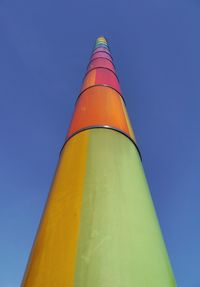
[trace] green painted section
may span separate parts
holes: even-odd
[[[95,48],[99,47],[103,47],[108,48],[108,45],[105,43],[97,43],[95,46]]]
[[[141,163],[137,150],[131,141],[126,137],[117,132],[104,129],[90,130],[89,147],[81,217],[76,264],[75,281],[74,287],[169,287],[176,286],[158,223]]]

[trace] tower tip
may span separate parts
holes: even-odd
[[[100,43],[104,43],[107,44],[107,41],[104,36],[100,35],[102,36],[99,36],[96,40],[96,44]]]

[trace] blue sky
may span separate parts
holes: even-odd
[[[199,217],[200,188],[199,184],[200,172],[200,127],[199,98],[200,86],[199,76],[200,68],[200,42],[199,38],[200,20],[200,2],[196,0],[118,0],[53,1],[42,0],[28,1],[24,0],[12,1],[0,0],[0,129],[1,133],[0,164],[0,287],[18,287],[21,281],[29,253],[58,159],[59,154],[73,110],[74,105],[95,39],[102,34],[106,36],[110,45],[128,110],[143,158],[143,164],[157,212],[178,286],[187,287],[200,287],[199,268],[199,244],[200,240]]]

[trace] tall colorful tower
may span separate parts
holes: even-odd
[[[110,51],[107,42],[104,37],[98,37],[83,82],[80,94],[77,99],[73,116],[60,156],[54,179],[34,243],[22,284],[23,287],[145,287],[172,287],[176,286],[146,180],[141,163],[141,158],[126,110],[124,101]]]

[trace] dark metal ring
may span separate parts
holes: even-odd
[[[87,130],[94,129],[102,128],[103,129],[110,129],[117,132],[122,134],[128,138],[134,145],[138,152],[139,156],[142,162],[142,159],[140,151],[137,145],[133,139],[127,134],[122,131],[122,130],[109,126],[105,125],[106,126],[101,125],[103,126],[90,126],[80,129],[74,133],[69,137],[66,139],[61,149],[60,154],[61,155],[63,149],[66,143],[73,137],[79,133]]]
[[[111,62],[113,61],[109,59],[104,57],[96,57],[98,58],[91,59],[88,64],[87,67],[88,70],[89,65],[94,61],[98,59],[102,59],[107,60],[112,63],[112,64],[114,67],[115,69],[115,66],[113,62]]]
[[[93,85],[88,87],[82,91],[81,92],[78,96],[75,103],[76,106],[76,104],[78,101],[78,100],[83,93],[89,89],[93,88],[97,86],[99,86],[112,89],[113,90],[119,94],[119,95],[122,99],[126,107],[126,104],[125,99],[124,99],[122,94],[117,90],[111,86],[103,84],[95,84],[97,85]]]
[[[113,60],[113,58],[112,55],[109,52],[106,52],[106,51],[96,51],[96,52],[94,52],[91,54],[91,57],[92,57],[92,55],[98,54],[97,53],[105,53],[108,54],[111,58]],[[95,50],[94,50],[95,51]]]
[[[82,82],[84,82],[84,81],[86,77],[92,70],[99,69],[104,69],[108,70],[113,73],[116,77],[119,83],[119,79],[116,73],[110,69],[105,67],[95,67],[97,68],[93,68],[86,72],[85,76],[84,77]]]
[[[103,46],[97,46],[99,47],[94,47],[92,51],[93,54],[95,50],[99,48],[104,48],[105,49],[110,53],[109,47]]]

